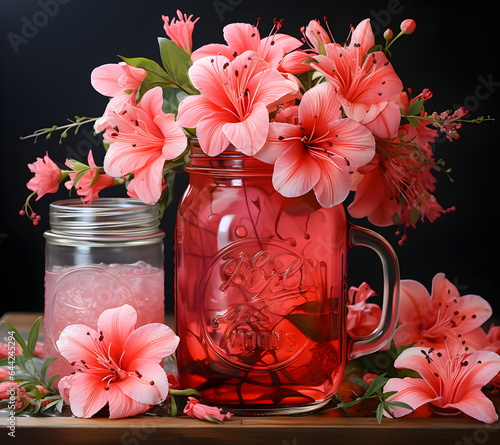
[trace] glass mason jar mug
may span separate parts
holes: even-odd
[[[68,375],[75,370],[68,361],[59,355],[56,343],[63,329],[70,324],[82,324],[95,328],[99,316],[104,310],[128,304],[135,308],[138,317],[137,326],[155,322],[164,323],[164,269],[163,242],[164,232],[159,229],[159,207],[145,204],[140,200],[127,198],[101,198],[90,205],[85,205],[79,200],[67,200],[54,202],[50,206],[50,230],[43,233],[46,240],[45,259],[45,299],[44,322],[45,327],[44,342],[46,355],[59,357],[50,367],[51,374]]]
[[[395,253],[387,241],[374,232],[347,223],[342,205],[322,209],[312,192],[299,198],[285,198],[274,189],[272,183],[272,166],[237,152],[227,151],[212,159],[193,145],[189,168],[190,183],[179,205],[176,226],[175,244],[176,278],[176,330],[181,339],[177,352],[178,371],[182,386],[196,388],[207,401],[239,414],[290,414],[311,411],[325,405],[338,389],[347,359],[376,351],[388,343],[396,326],[399,291],[399,268]],[[358,245],[367,246],[377,252],[383,264],[384,284],[382,319],[376,330],[369,337],[352,339],[349,346],[346,332],[347,254],[349,247]]]

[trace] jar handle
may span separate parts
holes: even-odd
[[[374,231],[354,225],[349,222],[349,248],[356,246],[365,246],[375,251],[378,255],[382,263],[383,269],[384,285],[382,311],[381,319],[379,324],[375,330],[367,337],[353,337],[349,350],[349,358],[353,359],[362,355],[366,355],[379,350],[388,344],[391,340],[397,324],[399,303],[400,276],[398,259],[394,250],[388,241]]]

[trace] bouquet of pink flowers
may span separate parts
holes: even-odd
[[[316,19],[301,29],[301,40],[281,32],[283,21],[274,20],[269,36],[261,38],[258,24],[232,23],[223,29],[226,44],[209,44],[192,51],[192,34],[196,20],[178,11],[178,18],[163,17],[167,37],[158,38],[162,65],[147,58],[122,58],[121,63],[101,65],[92,72],[91,81],[96,90],[110,99],[101,118],[77,118],[68,125],[39,130],[30,136],[49,135],[62,128],[64,138],[72,127],[77,131],[81,125],[93,122],[95,131],[103,133],[106,152],[103,166],[97,166],[90,152],[87,165],[70,158],[66,160],[66,169],[60,169],[47,155],[28,166],[35,175],[26,185],[32,192],[22,210],[37,224],[40,217],[30,207],[30,198],[55,192],[63,181],[68,189],[73,188],[85,203],[91,203],[104,188],[124,183],[128,195],[149,203],[159,202],[163,208],[171,202],[174,177],[189,161],[190,139],[197,138],[201,149],[210,156],[216,156],[231,146],[245,154],[274,165],[273,185],[285,197],[297,197],[313,191],[320,205],[328,207],[342,203],[352,190],[355,196],[347,211],[355,218],[365,217],[376,226],[398,225],[405,228],[427,218],[430,222],[454,208],[444,209],[434,195],[437,171],[449,172],[443,161],[435,159],[431,144],[443,133],[451,141],[457,138],[462,122],[480,122],[489,118],[463,119],[465,108],[430,113],[424,108],[433,95],[428,89],[412,98],[411,89],[405,90],[389,59],[391,46],[402,36],[415,30],[415,22],[409,19],[402,22],[397,36],[388,28],[384,34],[385,44],[377,44],[368,18],[352,28],[344,45],[335,42],[325,17],[326,30]]]

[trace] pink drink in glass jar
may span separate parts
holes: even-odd
[[[96,330],[98,317],[104,310],[129,304],[137,310],[137,327],[154,322],[164,323],[164,303],[163,232],[159,230],[159,212],[157,206],[146,205],[139,200],[124,198],[102,198],[87,206],[76,200],[59,201],[51,204],[50,215],[51,230],[44,233],[46,245],[45,300],[44,322],[45,332],[45,355],[59,357],[49,368],[49,374],[69,375],[76,368],[59,355],[56,344],[60,334],[65,327],[72,324],[84,324]]]
[[[313,193],[294,199],[284,198],[272,185],[272,166],[231,150],[212,158],[205,155],[194,144],[189,168],[190,184],[179,206],[176,227],[176,329],[181,340],[177,350],[178,371],[182,387],[192,387],[200,391],[206,401],[239,414],[293,414],[315,410],[328,403],[340,384],[348,358],[374,351],[387,344],[396,325],[397,315],[398,275],[397,263],[390,245],[373,232],[350,225],[346,220],[343,207],[321,208]],[[382,257],[387,287],[384,292],[384,306],[388,308],[379,327],[367,339],[356,339],[349,346],[345,324],[347,279],[347,252],[352,245],[364,245],[375,250]]]

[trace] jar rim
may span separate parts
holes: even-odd
[[[222,152],[215,156],[211,156],[205,153],[201,148],[197,138],[190,139],[190,146],[191,152],[189,156],[190,160],[190,164],[186,167],[186,172],[205,175],[222,176],[272,176],[273,172],[273,165],[262,161],[252,156],[246,155],[232,145],[230,145]]]
[[[159,208],[157,204],[146,204],[139,199],[131,198],[101,198],[89,204],[85,204],[79,199],[69,199],[57,201],[50,204],[49,211],[50,230],[44,234],[45,238],[51,242],[59,244],[66,243],[65,238],[69,238],[83,242],[126,242],[140,239],[144,241],[149,238],[158,238],[163,232],[159,230],[160,218]]]

